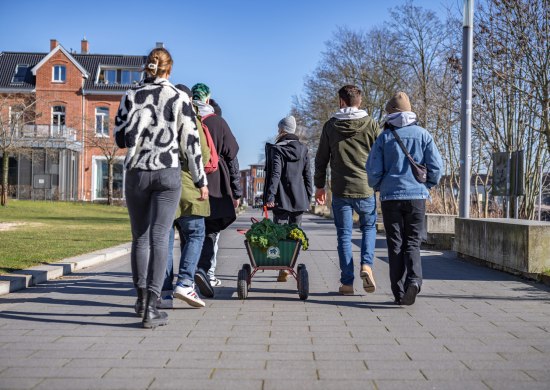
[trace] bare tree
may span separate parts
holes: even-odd
[[[9,157],[21,154],[25,154],[29,152],[29,146],[24,137],[28,131],[34,133],[32,126],[36,118],[35,110],[36,104],[36,100],[34,95],[18,94],[5,94],[0,97],[0,151],[3,157],[0,203],[2,206],[6,206],[8,202],[8,191]]]
[[[106,160],[108,175],[107,198],[108,205],[113,205],[115,196],[113,187],[114,179],[114,167],[116,163],[125,154],[118,147],[115,142],[112,134],[114,127],[114,121],[106,116],[105,121],[96,119],[88,121],[84,132],[84,139],[88,149],[99,152]]]

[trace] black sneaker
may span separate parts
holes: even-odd
[[[401,300],[401,304],[404,305],[412,305],[415,303],[415,299],[420,290],[420,288],[418,284],[414,283],[410,283],[407,288],[403,297]]]
[[[195,283],[198,288],[201,295],[207,298],[213,298],[215,293],[213,288],[210,283],[209,279],[206,274],[202,269],[197,269],[195,273],[194,280]]]

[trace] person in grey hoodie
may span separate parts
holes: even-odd
[[[309,205],[312,194],[312,178],[309,165],[308,148],[299,141],[299,137],[294,134],[296,129],[296,122],[294,116],[288,116],[280,121],[278,125],[279,131],[275,144],[267,143],[265,149],[266,163],[265,167],[266,181],[264,188],[263,200],[267,207],[273,209],[274,223],[284,223],[301,225],[301,219],[303,212],[309,210]]]
[[[379,126],[365,111],[359,108],[362,102],[361,90],[354,85],[346,85],[338,91],[340,109],[324,124],[315,161],[314,183],[316,187],[316,199],[319,204],[325,204],[326,200],[325,188],[327,175],[327,167],[330,162],[330,173],[332,196],[332,208],[337,232],[338,252],[341,272],[339,293],[345,295],[353,295],[354,268],[351,242],[353,222],[353,210],[359,215],[360,229],[362,234],[360,264],[364,290],[369,293],[374,292],[376,287],[372,271],[376,238],[376,200],[373,189],[369,186],[365,165],[371,148],[380,132]]]

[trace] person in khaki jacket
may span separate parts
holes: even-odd
[[[372,270],[376,237],[376,199],[373,189],[369,186],[365,167],[369,152],[380,132],[379,125],[360,108],[362,101],[360,89],[352,85],[345,85],[338,92],[340,109],[326,122],[323,128],[315,161],[314,184],[316,188],[316,201],[323,205],[326,201],[325,189],[327,173],[327,168],[330,164],[331,187],[333,196],[332,207],[337,234],[338,252],[341,272],[339,293],[345,295],[353,295],[354,268],[351,237],[352,239],[353,215],[354,210],[359,216],[360,228],[362,234],[360,258],[361,270],[360,274],[364,290],[369,293],[374,292],[376,288]]]
[[[169,242],[169,252],[164,283],[161,296],[158,302],[158,308],[173,308],[173,297],[180,299],[194,307],[204,307],[205,303],[196,292],[194,280],[197,266],[205,237],[205,217],[210,216],[210,206],[208,196],[201,196],[201,191],[194,186],[186,157],[182,155],[181,167],[182,171],[182,188],[179,206],[179,217],[175,219],[174,226],[179,231],[181,252],[179,267],[175,289],[172,284],[174,276],[173,263],[174,229],[171,230]],[[210,160],[210,153],[203,128],[200,119],[196,116],[196,123],[199,135],[203,166]],[[191,96],[191,91],[186,85],[178,84],[176,88]],[[182,143],[188,142],[182,139]]]

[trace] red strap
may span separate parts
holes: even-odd
[[[269,216],[267,206],[263,206],[264,214],[265,218],[268,219],[269,219]]]
[[[201,120],[205,120],[205,119],[210,117],[216,115],[215,113],[211,113],[207,115],[201,117]]]

